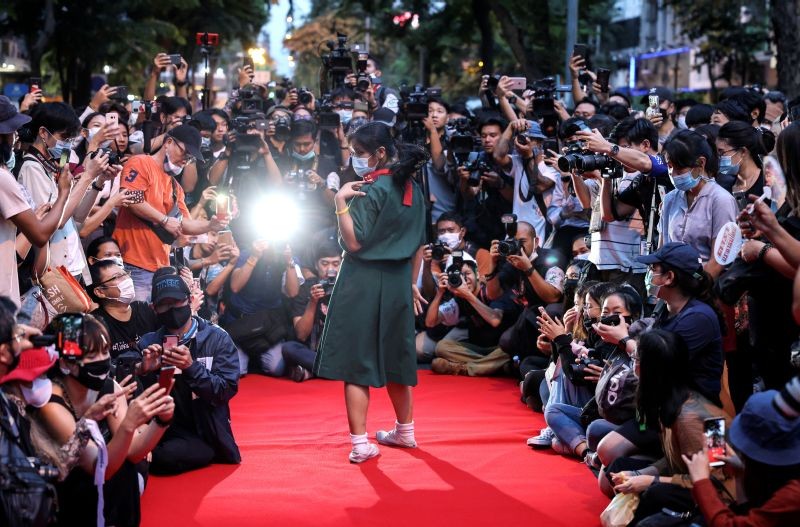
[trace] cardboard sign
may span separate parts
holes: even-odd
[[[742,232],[736,223],[732,222],[728,222],[721,228],[716,237],[714,249],[714,258],[719,264],[725,266],[731,264],[738,256],[743,244]]]

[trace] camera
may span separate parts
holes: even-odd
[[[466,161],[462,166],[471,173],[467,181],[468,186],[475,187],[480,186],[481,175],[487,172],[492,172],[492,167],[484,161],[479,152],[470,152]]]
[[[498,252],[501,257],[506,258],[512,255],[520,255],[522,250],[522,245],[520,241],[515,239],[507,239],[499,242],[498,247]]]
[[[318,106],[317,118],[319,127],[323,129],[335,129],[339,127],[340,123],[340,115],[334,111],[332,100],[330,93],[323,94]]]
[[[458,167],[462,167],[469,163],[471,154],[478,153],[480,144],[476,144],[476,138],[472,131],[471,123],[468,118],[459,118],[449,120],[445,127],[445,134],[447,147],[449,151],[453,153],[454,158]]]
[[[263,113],[268,109],[268,104],[261,95],[258,90],[251,86],[249,87],[241,88],[232,92],[232,98],[235,103],[238,103],[238,107],[234,108],[237,114]]]
[[[464,262],[463,257],[463,251],[453,251],[452,256],[452,264],[448,267],[447,271],[448,285],[453,288],[459,288],[463,283],[463,276],[461,271]]]
[[[110,149],[111,148],[105,147],[106,148],[100,147],[92,157],[95,157],[104,154],[108,155],[108,161],[109,165],[121,165],[122,163],[120,160],[119,153]]]
[[[355,89],[360,92],[364,92],[369,89],[371,82],[370,76],[366,73],[368,54],[366,53],[358,53],[357,70],[358,75]]]
[[[312,185],[309,181],[309,177],[313,171],[310,170],[292,170],[287,172],[284,180],[286,184],[295,186],[300,193],[316,190],[316,185]]]
[[[436,261],[440,261],[444,260],[445,256],[448,254],[449,250],[447,246],[441,242],[436,242],[431,244],[432,260]]]
[[[590,349],[587,357],[581,359],[579,363],[573,367],[574,380],[581,384],[588,384],[595,381],[588,381],[584,378],[592,373],[586,371],[588,366],[604,367],[604,363],[601,358],[599,352],[593,349]]]
[[[259,113],[253,113],[245,115],[239,115],[233,118],[231,125],[232,129],[235,133],[236,140],[234,144],[235,151],[252,152],[256,151],[260,148],[262,143],[260,134],[249,134],[247,130],[256,129],[260,131],[266,130],[267,126],[266,120],[263,114]]]
[[[286,141],[290,138],[291,130],[291,122],[289,118],[285,116],[280,116],[273,120],[275,130],[274,137],[279,141]]]
[[[336,274],[330,275],[325,279],[319,280],[318,284],[323,287],[324,292],[326,297],[330,297],[332,293],[335,284],[336,278]]]
[[[558,167],[563,172],[573,172],[582,173],[592,171],[599,170],[604,178],[609,178],[614,179],[623,177],[624,174],[622,165],[614,159],[604,154],[599,154],[586,150],[582,149],[580,142],[569,145],[564,156],[558,159]]]

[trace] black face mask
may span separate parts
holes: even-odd
[[[98,361],[83,364],[79,364],[79,370],[76,379],[82,385],[91,390],[98,391],[102,389],[110,371],[110,358]]]
[[[582,321],[584,329],[588,332],[594,332],[593,324],[597,323],[598,319],[594,318],[585,317],[584,316]]]
[[[157,313],[157,319],[160,325],[170,330],[175,330],[183,327],[191,317],[191,308],[188,304],[185,306],[172,308],[163,313]]]
[[[564,283],[564,289],[574,291],[578,284],[579,280],[580,279],[566,279]]]

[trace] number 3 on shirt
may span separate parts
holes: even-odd
[[[129,173],[129,175],[124,178],[125,182],[130,183],[131,183],[135,180],[138,175],[138,173],[135,169],[131,169]]]

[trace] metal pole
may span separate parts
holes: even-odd
[[[578,9],[579,0],[567,0],[566,34],[565,67],[565,78],[571,83],[569,64],[574,45],[577,41]]]
[[[366,30],[365,38],[365,42],[366,52],[369,53],[370,51],[370,43],[371,37],[370,33],[371,25],[371,18],[368,14],[365,18],[365,32]]]

